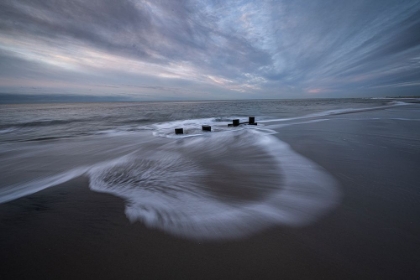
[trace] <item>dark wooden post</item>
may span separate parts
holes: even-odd
[[[175,128],[175,134],[183,134],[183,128]]]
[[[205,131],[211,131],[211,126],[209,125],[202,125],[202,130]]]

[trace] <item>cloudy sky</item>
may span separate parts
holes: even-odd
[[[253,1],[201,0],[67,0],[0,0],[0,93],[21,94],[105,95],[137,98],[141,100],[280,98],[349,97],[399,95],[420,95],[420,0],[262,0]]]

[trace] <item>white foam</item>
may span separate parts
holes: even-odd
[[[165,143],[153,137],[147,132],[134,134],[113,136],[95,136],[83,137],[66,141],[42,142],[24,143],[2,143],[0,146],[0,171],[2,174],[2,179],[0,182],[0,203],[10,201],[39,191],[64,182],[83,174],[93,166],[106,162],[120,156],[128,154],[140,148],[152,148],[152,146],[161,145]]]
[[[214,119],[184,121],[182,125],[200,126],[200,124],[209,124],[222,127],[215,133],[201,133],[201,137],[169,139],[148,137],[146,132],[137,135],[93,138],[86,142],[71,142],[40,145],[36,145],[21,155],[11,154],[17,162],[25,163],[24,168],[35,166],[39,152],[43,155],[43,167],[48,171],[38,175],[32,180],[3,187],[0,194],[0,203],[24,196],[61,183],[86,173],[90,176],[90,186],[92,190],[111,193],[127,200],[125,213],[132,222],[140,221],[149,227],[159,229],[182,237],[196,239],[230,239],[248,236],[261,230],[276,225],[301,226],[313,223],[339,202],[339,194],[334,179],[318,166],[295,152],[287,145],[271,135],[276,132],[260,126],[244,126],[237,128],[227,128],[227,122],[221,122]],[[54,174],[54,170],[64,170],[67,165],[65,158],[70,147],[82,155],[68,166],[80,166],[53,176],[38,177],[44,174]],[[156,131],[165,135],[165,130],[173,130],[179,123],[155,125]],[[120,147],[116,150],[111,152],[112,147]],[[124,155],[114,159],[115,154]],[[27,158],[31,158],[33,162],[27,162]]]
[[[353,113],[385,109],[395,107],[397,106],[412,105],[412,104],[400,101],[392,101],[388,103],[390,105],[372,107],[360,108],[349,108],[329,110],[297,117],[292,118],[272,119],[259,120],[258,123],[262,123],[281,122],[297,120],[311,118],[322,117],[336,115]]]
[[[88,169],[88,167],[79,167],[81,168],[76,168],[69,171],[60,173],[56,175],[44,178],[37,179],[26,182],[8,186],[7,188],[0,188],[0,203],[11,201],[18,198],[32,194],[53,186],[58,185],[77,177],[83,175]]]
[[[223,132],[227,131],[231,132],[241,130],[247,128],[254,128],[254,126],[241,125],[237,127],[228,127],[228,124],[232,123],[232,119],[242,119],[234,116],[226,119],[211,118],[193,119],[173,121],[171,122],[159,123],[149,126],[154,129],[153,134],[155,136],[178,139],[183,138],[193,137],[206,135],[210,132],[202,132],[202,125],[211,125],[213,134],[215,132]],[[176,135],[174,132],[175,128],[183,128],[184,135]]]
[[[339,195],[334,179],[315,164],[294,152],[284,143],[272,136],[256,130],[246,130],[233,133],[223,133],[203,138],[184,139],[181,143],[174,142],[152,153],[132,155],[89,170],[92,190],[111,193],[127,199],[125,214],[132,222],[140,221],[152,228],[157,228],[182,237],[197,239],[224,239],[244,237],[268,227],[275,225],[302,226],[313,222],[338,203]],[[266,196],[248,200],[239,200],[224,197],[211,191],[212,185],[206,181],[213,176],[227,176],[226,188],[230,188],[268,192]],[[247,150],[258,149],[267,153],[263,158],[256,154],[248,158],[233,158],[226,154],[231,148],[241,149],[245,155]],[[250,181],[239,176],[230,179],[228,174],[248,174],[251,170],[255,177]],[[216,166],[204,161],[208,157]],[[274,172],[278,176],[269,176]]]
[[[272,131],[275,132],[270,134],[273,134],[278,133],[275,131],[271,129],[278,128],[280,128],[288,126],[296,125],[313,123],[322,122],[330,120],[331,119],[314,119],[316,120],[303,121],[299,122],[283,123],[277,124],[273,124],[266,126],[266,128],[262,130]]]

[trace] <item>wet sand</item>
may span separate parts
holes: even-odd
[[[0,279],[7,279],[174,279],[418,279],[420,275],[420,221],[417,216],[420,211],[420,174],[417,169],[420,165],[419,123],[393,120],[372,122],[337,120],[280,128],[278,137],[291,145],[294,150],[319,164],[338,180],[343,197],[340,205],[314,224],[302,228],[274,227],[247,238],[233,241],[209,242],[192,241],[147,228],[138,222],[131,224],[124,214],[124,202],[121,198],[88,190],[88,178],[80,177],[63,184],[11,202],[0,204]],[[379,113],[365,113],[371,117]]]
[[[146,228],[140,223],[131,224],[124,214],[124,200],[110,195],[89,191],[87,178],[79,178],[69,182],[11,202],[0,205],[1,220],[0,243],[0,261],[2,279],[86,279],[90,278],[113,279],[214,279],[218,278],[231,279],[250,279],[259,277],[269,279],[281,277],[320,278],[325,275],[338,276],[343,268],[338,262],[327,263],[319,259],[316,252],[294,236],[293,231],[277,229],[266,231],[244,240],[225,242],[206,242],[190,241],[178,238],[159,231]],[[350,273],[352,269],[344,267]]]

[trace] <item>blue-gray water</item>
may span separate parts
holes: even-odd
[[[338,184],[333,176],[305,157],[295,152],[286,144],[273,135],[280,133],[282,127],[314,122],[328,122],[332,118],[344,117],[370,121],[363,113],[381,110],[383,118],[418,121],[408,111],[388,116],[387,110],[407,105],[400,101],[384,99],[314,99],[310,100],[266,100],[240,101],[115,103],[0,105],[0,204],[61,183],[81,175],[89,176],[91,190],[114,194],[126,199],[126,216],[133,221],[140,221],[151,227],[158,228],[177,235],[193,238],[221,239],[245,236],[276,224],[295,226],[310,224],[339,204],[341,195]],[[259,126],[242,126],[230,129],[227,125],[234,118],[245,119],[249,116],[255,116]],[[173,134],[176,127],[183,127],[186,133],[182,136]],[[203,124],[211,125],[213,130],[209,133],[200,131]]]
[[[323,113],[332,110],[343,110],[382,106],[388,104],[390,100],[382,99],[306,99],[302,100],[273,100],[189,102],[150,102],[128,103],[84,103],[62,104],[14,104],[0,105],[0,142],[33,141],[80,136],[121,131],[132,131],[148,129],[148,125],[179,120],[200,119],[204,118],[227,119],[242,117],[255,116],[257,120],[266,119],[293,118],[318,113]]]

